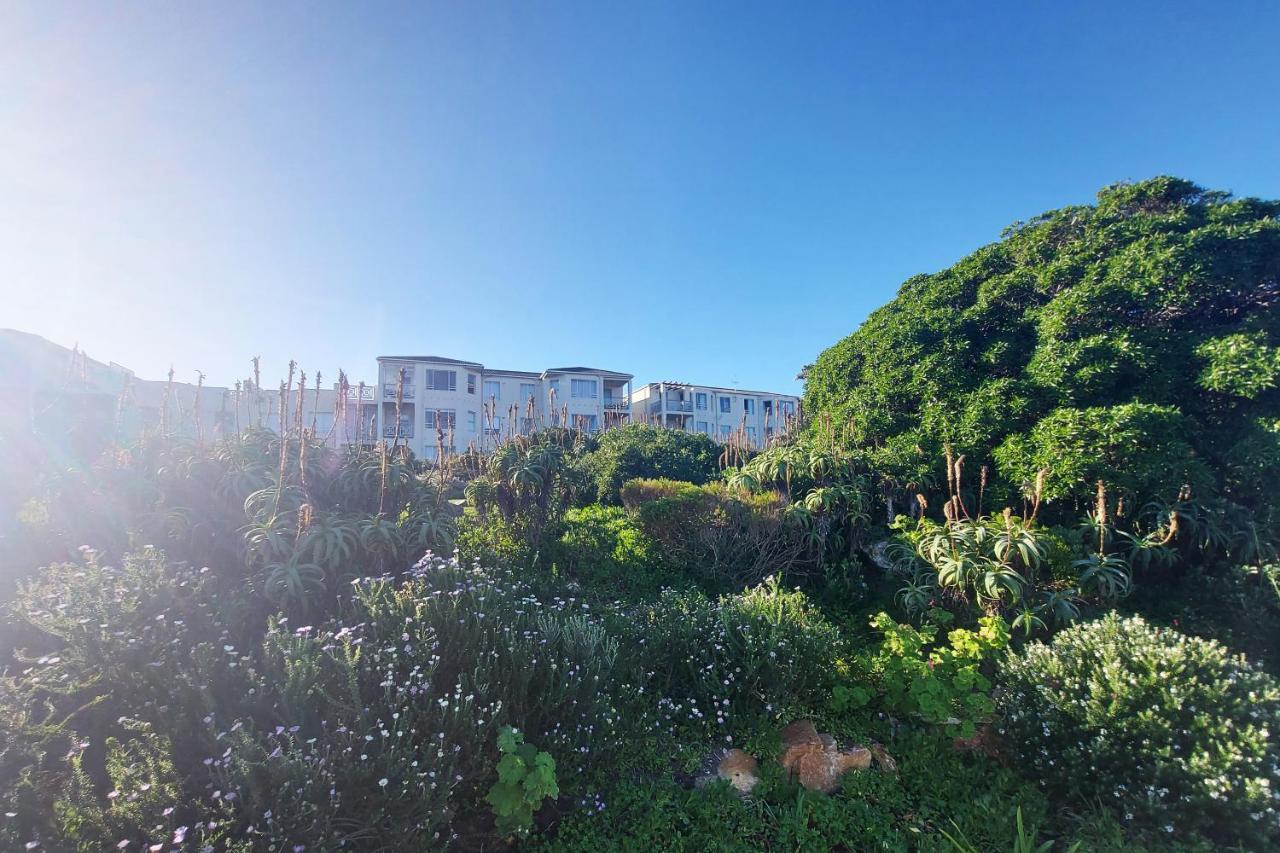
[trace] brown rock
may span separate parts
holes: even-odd
[[[797,720],[782,729],[780,734],[785,748],[809,744],[821,744],[822,740],[812,721],[808,720]]]
[[[864,770],[870,766],[871,752],[859,746],[842,751],[837,748],[836,740],[830,734],[818,733],[812,721],[802,720],[788,725],[781,733],[784,746],[784,750],[779,760],[785,770],[796,777],[806,789],[830,792],[836,788],[842,775],[849,770]]]
[[[838,756],[839,762],[838,769],[842,773],[848,770],[867,770],[870,766],[872,756],[870,750],[862,747],[853,747],[847,750],[839,751]]]
[[[720,762],[717,771],[719,777],[728,781],[741,793],[749,793],[758,781],[757,773],[758,763],[755,758],[747,754],[742,749],[735,749],[729,750]]]
[[[832,755],[823,750],[815,749],[801,756],[796,767],[796,774],[799,781],[806,789],[829,792],[835,788],[840,774],[836,772]]]

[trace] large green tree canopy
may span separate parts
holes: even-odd
[[[993,487],[1011,499],[1044,469],[1046,498],[1080,500],[1093,493],[1097,480],[1144,498],[1172,498],[1185,483],[1201,498],[1221,496],[1257,506],[1280,479],[1280,321],[1280,202],[1234,197],[1167,176],[1109,187],[1099,192],[1096,205],[1060,208],[1009,228],[1001,241],[980,249],[946,270],[908,279],[893,301],[873,313],[857,331],[823,352],[807,373],[805,407],[815,424],[836,425],[885,472],[911,480],[940,472],[943,444],[968,455],[967,467],[990,465]]]

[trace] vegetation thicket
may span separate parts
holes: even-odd
[[[420,849],[925,850],[1269,850],[1280,844],[1280,685],[1280,542],[1269,482],[1280,472],[1276,298],[1280,288],[1280,204],[1202,190],[1178,179],[1104,188],[1097,203],[1043,214],[944,272],[909,280],[897,298],[808,369],[806,425],[759,448],[635,424],[596,434],[556,426],[505,436],[496,449],[416,458],[398,440],[334,449],[286,407],[293,367],[270,422],[209,441],[177,437],[168,418],[138,441],[8,490],[22,493],[4,541],[19,583],[0,626],[8,661],[0,678],[0,847],[7,850],[271,851]],[[807,790],[781,769],[782,727],[808,718],[839,747],[870,746],[876,768],[847,774],[830,795]],[[758,781],[745,798],[714,772],[731,747],[760,759]]]

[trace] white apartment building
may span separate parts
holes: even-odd
[[[630,396],[632,420],[690,432],[700,432],[722,442],[740,430],[742,436],[751,447],[762,448],[775,436],[785,431],[797,419],[800,399],[793,395],[673,382],[656,382],[641,386]]]
[[[420,457],[435,459],[441,446],[448,452],[459,452],[471,447],[489,450],[503,440],[544,426],[564,425],[592,432],[629,421],[631,374],[586,367],[551,368],[540,372],[494,369],[475,362],[435,356],[379,356],[378,365],[381,433],[383,440],[398,438]],[[396,401],[399,387],[400,419],[396,422]]]

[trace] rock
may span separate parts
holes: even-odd
[[[842,773],[848,770],[866,770],[870,768],[872,756],[870,750],[861,746],[856,746],[838,753],[841,762],[839,771]]]
[[[784,749],[802,745],[821,743],[821,738],[811,720],[798,720],[785,727],[780,733]]]
[[[830,734],[819,734],[811,721],[801,720],[788,725],[781,733],[784,747],[780,762],[785,770],[797,778],[801,785],[810,790],[829,792],[835,789],[844,773],[850,770],[865,770],[870,766],[871,752],[860,746],[845,750],[838,749],[835,740]]]
[[[727,781],[742,794],[748,794],[758,782],[757,772],[758,768],[757,760],[740,749],[729,750],[718,766],[717,775]]]

